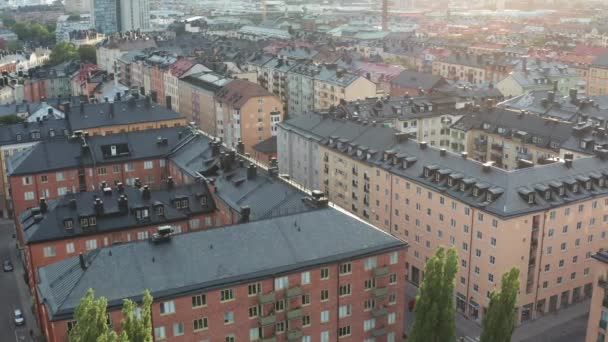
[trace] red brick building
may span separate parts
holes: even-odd
[[[152,323],[156,340],[185,341],[354,341],[395,341],[403,335],[405,270],[403,266],[406,245],[380,230],[330,208],[273,218],[271,225],[266,221],[257,221],[174,236],[164,243],[140,242],[112,246],[75,257],[41,268],[38,289],[42,299],[36,304],[43,316],[42,329],[49,342],[67,341],[68,332],[73,325],[73,310],[89,288],[93,288],[98,296],[106,296],[113,328],[119,331],[122,300],[127,297],[138,300],[145,289],[149,289],[154,297],[152,308]],[[238,241],[248,241],[245,249]],[[107,284],[122,284],[118,287],[108,287]]]

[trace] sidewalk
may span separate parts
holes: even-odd
[[[587,315],[589,311],[590,304],[590,300],[586,300],[576,304],[571,304],[568,308],[560,310],[558,313],[548,314],[542,317],[527,323],[525,323],[516,329],[512,337],[512,342],[518,342],[530,339],[543,333],[557,328],[566,323],[574,319]]]

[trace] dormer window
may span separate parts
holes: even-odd
[[[590,182],[589,180],[585,182],[585,189],[588,191],[592,190],[591,189],[591,180]]]
[[[80,218],[80,223],[81,227],[85,228],[89,226],[89,222],[87,217],[84,217]]]
[[[174,204],[177,209],[185,209],[189,208],[189,201],[187,197],[183,197],[185,198],[178,198],[174,200]]]
[[[34,131],[30,133],[31,135],[31,139],[35,140],[40,139],[40,132],[38,131]]]
[[[49,132],[49,137],[55,137],[55,133],[54,129],[50,129]]]
[[[161,203],[161,205],[156,205],[155,210],[156,215],[163,216],[164,214],[164,207]]]
[[[605,183],[605,179],[602,177],[598,179],[597,183],[599,187],[603,187]]]
[[[465,192],[466,190],[466,185],[463,181],[461,184],[460,182],[460,186],[459,188],[461,192]]]
[[[442,181],[441,180],[441,175],[440,173],[436,173],[435,177],[435,181],[438,182]]]
[[[425,168],[424,171],[424,176],[426,177],[430,177],[431,173],[431,171],[427,168]]]
[[[71,219],[65,219],[63,222],[64,227],[65,229],[69,229],[69,230],[73,229],[73,220]]]
[[[578,184],[573,184],[571,190],[573,193],[577,193],[579,189],[578,186]]]
[[[473,196],[475,197],[479,196],[479,188],[475,187],[473,189]]]
[[[559,196],[564,196],[565,192],[565,190],[564,186],[560,186],[558,192]]]
[[[90,218],[89,216],[88,223],[90,227],[96,226],[96,217],[92,216]]]
[[[448,177],[448,179],[447,183],[449,187],[455,186],[454,185],[454,179],[452,177]]]
[[[200,200],[200,204],[203,206],[207,205],[207,197],[208,196],[205,195],[201,196]]]
[[[535,194],[533,193],[529,193],[527,197],[528,197],[527,202],[528,200],[528,204],[534,204],[535,202]]]
[[[22,140],[22,136],[21,133],[17,133],[19,134],[16,134],[16,139],[17,141],[21,141]]]
[[[546,190],[544,193],[544,199],[548,201],[552,200],[551,199],[551,192],[550,190]]]
[[[135,210],[136,218],[138,221],[141,220],[145,220],[149,218],[149,209],[146,207],[141,207],[143,208],[138,208]]]

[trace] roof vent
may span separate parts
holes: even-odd
[[[428,144],[426,141],[421,141],[419,144],[420,149],[426,149]]]
[[[441,148],[443,149],[440,149],[440,156],[446,156],[447,152],[445,148]]]
[[[148,185],[144,185],[142,191],[142,198],[145,199],[150,199],[151,195],[151,193],[149,189]]]
[[[490,172],[491,170],[492,165],[493,167],[493,162],[487,162],[482,165],[482,171],[485,172]]]
[[[466,152],[461,152],[461,156],[463,159],[467,159],[468,157],[468,153]]]
[[[84,253],[80,253],[79,256],[79,263],[82,270],[86,270],[88,267],[89,266],[87,261],[86,260],[84,255],[82,254]]]
[[[107,186],[103,188],[103,191],[104,195],[112,195],[112,188],[108,186]]]

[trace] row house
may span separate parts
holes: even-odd
[[[99,189],[100,183],[115,184],[119,182],[128,185],[134,185],[137,179],[144,185],[154,189],[160,187],[167,175],[165,155],[176,145],[192,133],[181,127],[166,128],[137,131],[120,134],[90,136],[86,134],[77,134],[68,139],[44,141],[25,151],[10,158],[7,164],[8,179],[13,205],[13,211],[18,214],[37,205],[39,198],[52,199],[66,194]]]
[[[179,107],[178,112],[185,117],[190,122],[195,122],[198,128],[210,135],[217,136],[216,125],[216,104],[214,100],[215,95],[221,88],[232,80],[212,71],[204,71],[189,75],[178,80],[178,99]]]
[[[601,223],[608,219],[607,152],[600,149],[595,157],[564,161],[527,169],[509,171],[472,160],[466,152],[456,154],[429,146],[427,142],[415,142],[389,128],[374,127],[385,132],[361,133],[350,139],[341,137],[342,132],[319,142],[320,169],[319,174],[320,182],[329,199],[350,212],[408,243],[408,280],[417,286],[424,278],[424,265],[439,246],[453,246],[459,251],[460,267],[456,279],[455,300],[457,311],[479,322],[489,303],[489,292],[500,288],[500,277],[514,265],[521,270],[521,289],[517,303],[518,322],[524,322],[559,310],[591,296],[594,281],[591,271],[592,255],[605,241],[607,234]]]
[[[277,96],[269,92],[260,85],[244,80],[236,79],[223,86],[215,95],[215,114],[216,136],[220,138],[227,147],[235,148],[240,140],[244,145],[244,152],[254,154],[252,148],[255,144],[275,136],[277,131],[277,124],[283,120],[283,104]]]
[[[163,81],[166,107],[178,113],[180,100],[179,93],[179,79],[193,73],[206,69],[202,64],[198,64],[191,60],[183,58],[176,61],[163,75],[164,79]]]
[[[404,269],[406,244],[373,227],[328,207],[314,211],[274,218],[270,221],[257,221],[194,232],[188,234],[163,236],[150,241],[110,246],[64,260],[41,268],[38,289],[41,295],[37,305],[42,317],[42,330],[49,342],[65,341],[74,323],[74,309],[89,287],[99,296],[107,297],[110,325],[119,330],[122,300],[129,298],[139,301],[144,290],[149,289],[154,299],[151,309],[154,340],[189,341],[244,341],[382,341],[393,342],[401,339],[404,331]],[[103,284],[122,284],[110,291]],[[235,242],[247,240],[247,249]]]
[[[99,191],[72,193],[50,200],[40,199],[38,206],[24,212],[19,216],[17,228],[23,239],[22,252],[32,296],[37,297],[35,285],[39,281],[37,270],[42,267],[100,248],[132,241],[147,240],[159,233],[169,231],[175,234],[210,228],[216,224],[214,202],[204,183],[200,183],[182,186],[175,186],[169,177],[163,189],[151,191],[146,184],[140,188],[125,186],[121,183],[114,187],[106,183]]]

